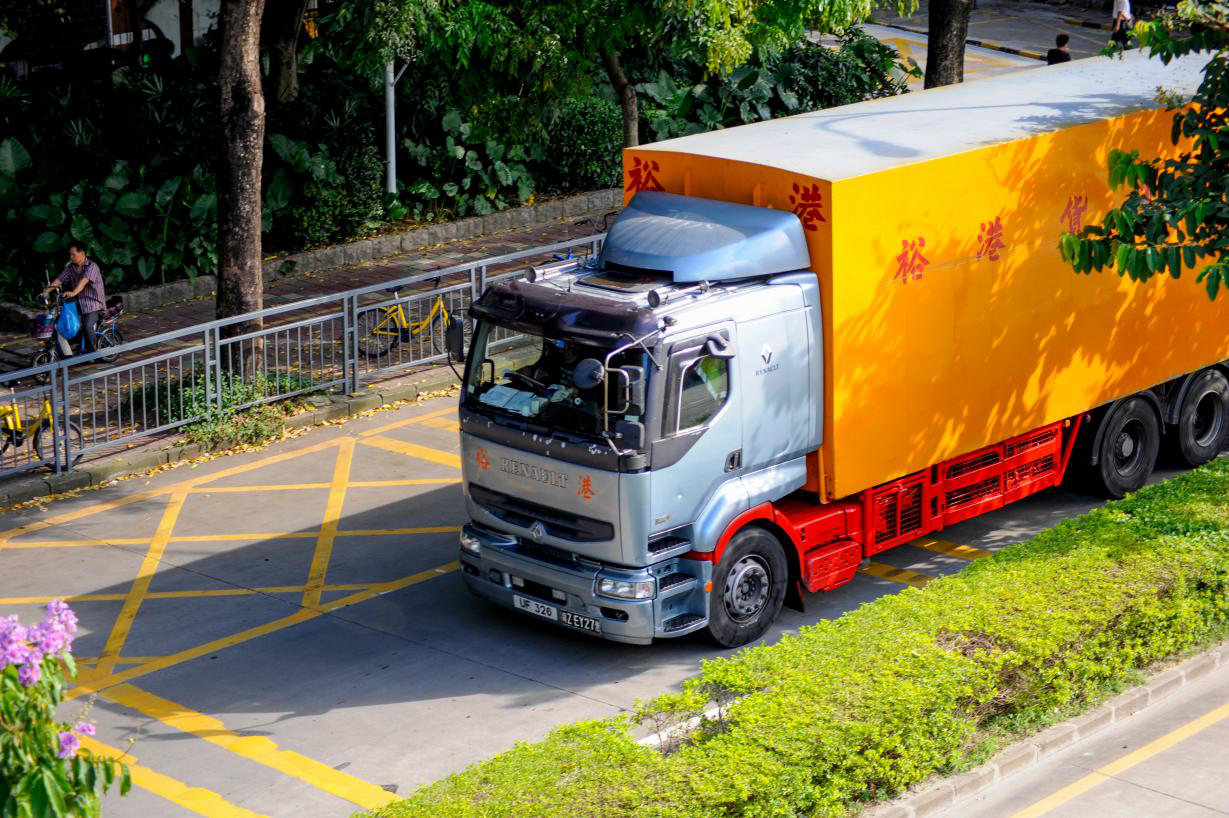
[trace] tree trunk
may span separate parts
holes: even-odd
[[[924,87],[929,88],[962,82],[965,45],[972,0],[929,0],[929,29]]]
[[[285,103],[295,101],[298,93],[298,77],[297,50],[306,10],[306,0],[267,0],[260,30],[270,57],[270,91],[275,103]]]
[[[639,143],[638,103],[635,91],[624,72],[617,52],[608,49],[602,51],[602,62],[609,79],[618,97],[623,118],[625,147],[636,147]]]
[[[220,108],[225,152],[218,176],[218,278],[216,317],[226,318],[262,309],[263,285],[261,270],[261,190],[265,108],[261,84],[259,34],[264,0],[222,0],[220,18]],[[222,363],[230,369],[253,374],[260,344],[243,343],[240,348],[223,355]],[[221,332],[225,338],[261,329],[260,319],[227,325]]]

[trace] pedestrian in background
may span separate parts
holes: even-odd
[[[1114,0],[1112,13],[1113,17],[1111,39],[1125,48],[1128,42],[1130,31],[1133,25],[1133,19],[1131,11],[1130,0]]]
[[[1056,47],[1050,49],[1047,53],[1047,65],[1053,65],[1068,62],[1072,59],[1071,55],[1068,49],[1069,37],[1066,33],[1059,33],[1056,37]]]
[[[47,297],[53,288],[62,288],[64,299],[75,300],[82,325],[83,339],[82,353],[96,351],[96,325],[105,308],[106,299],[104,286],[98,265],[86,255],[84,243],[73,241],[69,248],[70,262],[58,276],[43,290],[43,298]]]

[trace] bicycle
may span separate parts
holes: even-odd
[[[0,457],[11,447],[16,448],[26,443],[28,425],[23,423],[20,410],[14,398],[8,405],[0,405]],[[36,427],[31,441],[36,455],[40,461],[55,460],[57,455],[53,450],[48,458],[48,452],[53,446],[56,425],[51,402],[45,397],[35,424]],[[72,450],[79,452],[84,448],[82,428],[69,420],[68,427]],[[76,454],[71,462],[74,466],[81,460],[82,454]]]
[[[62,306],[58,294],[52,299],[42,299],[47,312],[40,314],[32,323],[31,336],[42,341],[42,345],[32,357],[30,366],[35,367],[72,357],[73,351],[71,343],[56,331],[55,324]],[[123,297],[115,296],[107,299],[105,312],[100,316],[95,332],[96,349],[100,351],[123,345],[124,338],[116,323],[124,310]],[[101,361],[108,363],[115,362],[119,353],[112,351],[99,357]],[[47,384],[51,378],[47,372],[34,377],[38,383]],[[77,338],[84,344],[81,332]]]
[[[441,294],[435,298],[427,315],[420,321],[409,321],[403,301],[365,311],[358,317],[357,326],[359,347],[367,356],[387,354],[396,344],[411,339],[429,329],[438,317],[444,327],[448,327],[450,316]],[[388,290],[395,296],[400,293],[400,287]],[[433,286],[438,286],[439,278]]]

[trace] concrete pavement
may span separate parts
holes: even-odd
[[[1141,818],[1212,818],[1229,815],[1229,664],[1223,666],[1158,703],[1086,740],[1072,746],[961,805],[941,813],[946,818],[1041,818]]]

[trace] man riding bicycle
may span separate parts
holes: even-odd
[[[97,264],[86,256],[84,243],[74,240],[69,247],[70,262],[64,269],[42,292],[44,298],[48,297],[52,289],[62,289],[64,298],[76,301],[84,335],[83,354],[97,350],[96,337],[97,325],[106,308],[105,290],[100,270]]]

